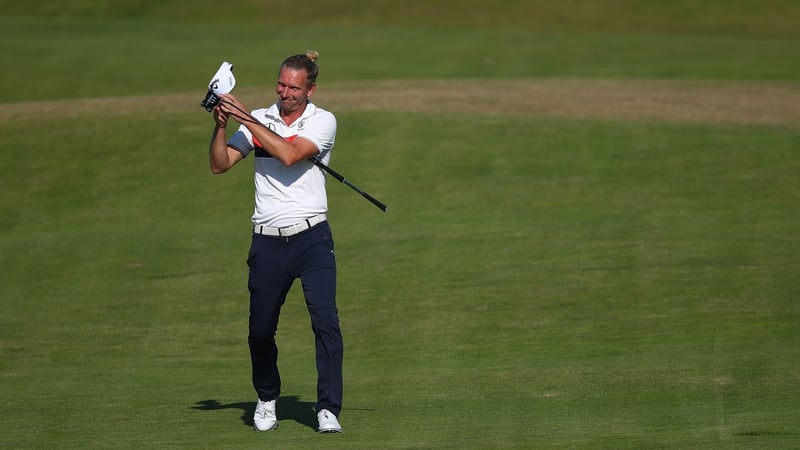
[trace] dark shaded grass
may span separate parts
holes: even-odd
[[[439,1],[419,0],[382,0],[366,3],[360,0],[309,0],[303,3],[303,14],[287,13],[284,4],[269,0],[248,0],[222,5],[212,0],[181,0],[161,1],[121,0],[111,3],[98,0],[73,0],[69,2],[30,0],[24,3],[5,0],[0,0],[0,10],[7,16],[70,19],[192,21],[206,23],[208,32],[222,23],[257,24],[265,27],[286,26],[310,28],[328,27],[339,28],[404,28],[492,30],[504,29],[544,32],[570,32],[686,34],[706,34],[796,38],[800,37],[796,24],[800,13],[800,5],[790,0],[708,0],[701,2],[690,0],[677,0],[666,2],[651,0],[619,0],[612,2],[600,2],[588,0],[567,0],[556,2],[544,0],[509,0],[499,3],[482,0]]]
[[[518,30],[465,30],[354,28],[310,28],[298,39],[292,27],[215,24],[213,34],[206,25],[189,22],[162,22],[0,18],[0,50],[6,57],[0,59],[6,89],[0,98],[3,102],[92,97],[197,92],[198,104],[205,94],[209,79],[223,60],[233,63],[239,86],[269,86],[274,81],[277,66],[286,56],[313,48],[320,52],[320,83],[343,81],[400,79],[551,78],[632,78],[797,81],[800,40],[788,39],[758,39],[739,36],[666,35],[657,34],[547,33]]]

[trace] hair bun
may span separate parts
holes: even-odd
[[[320,54],[316,51],[310,49],[305,52],[305,56],[311,60],[313,62],[315,62],[319,55]]]

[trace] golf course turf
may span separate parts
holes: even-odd
[[[355,1],[309,3],[314,19],[269,15],[270,2],[246,2],[217,11],[213,2],[32,2],[25,7],[0,1],[5,86],[0,122],[0,448],[798,448],[800,437],[796,416],[800,403],[800,208],[800,33],[790,26],[800,13],[794,2],[619,2],[602,9],[589,2],[510,1],[495,9],[478,2],[376,2],[370,10]],[[339,126],[331,167],[391,207],[386,215],[334,179],[328,177],[329,213],[339,267],[338,299],[345,345],[345,400],[341,435],[316,434],[313,340],[299,282],[289,294],[277,333],[284,396],[278,401],[279,428],[269,434],[252,431],[254,400],[247,349],[247,254],[253,197],[251,162],[245,161],[220,177],[209,173],[207,151],[213,120],[200,106],[211,73],[225,60],[234,62],[238,97],[253,108],[273,101],[276,67],[284,57],[308,48],[319,50],[320,78],[314,100],[336,114]]]

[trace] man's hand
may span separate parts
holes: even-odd
[[[250,116],[246,105],[245,105],[234,96],[231,94],[221,94],[219,106],[220,110],[229,116],[232,116],[238,123],[252,122],[253,120]]]
[[[221,129],[225,129],[229,118],[229,114],[221,110],[221,105],[219,104],[213,108],[213,117],[216,123],[217,127]]]

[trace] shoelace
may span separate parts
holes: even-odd
[[[267,402],[259,402],[256,409],[255,414],[259,414],[262,418],[266,418],[269,414],[269,416],[273,416],[267,407]]]

